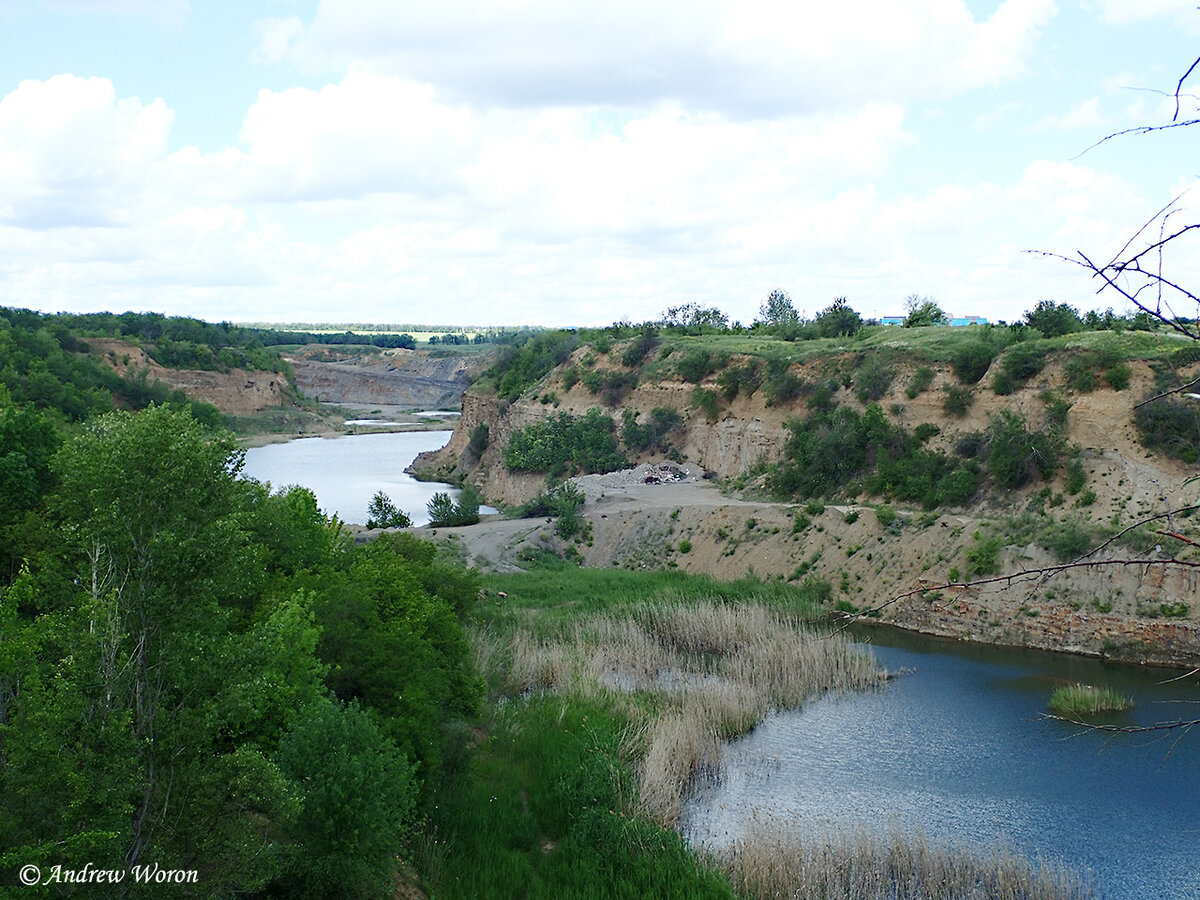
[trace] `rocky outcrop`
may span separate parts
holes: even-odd
[[[296,385],[305,395],[321,402],[362,405],[374,404],[422,409],[457,408],[462,393],[483,368],[481,356],[450,356],[438,358],[424,352],[396,349],[359,357],[331,355],[326,348],[309,348],[289,357],[295,376]]]

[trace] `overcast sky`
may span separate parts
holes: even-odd
[[[0,304],[49,311],[152,310],[216,320],[419,322],[446,324],[597,324],[653,318],[668,306],[697,301],[749,323],[767,292],[781,287],[810,315],[843,294],[864,315],[899,314],[909,293],[932,296],[950,313],[1013,320],[1042,298],[1117,311],[1074,266],[1025,253],[1028,249],[1110,256],[1153,213],[1200,175],[1190,129],[1116,140],[1078,155],[1109,132],[1170,119],[1174,84],[1197,55],[1200,15],[1193,0],[762,0],[605,0],[418,0],[0,0]]]

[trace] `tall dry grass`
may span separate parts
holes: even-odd
[[[606,694],[621,700],[639,730],[639,778],[641,807],[654,821],[666,826],[675,826],[684,800],[698,777],[717,773],[720,763],[720,741],[749,731],[773,709],[795,707],[819,693],[878,685],[883,676],[871,658],[853,649],[843,636],[818,633],[794,616],[756,605],[670,599],[635,607],[624,613],[595,616],[563,629],[559,635],[535,637],[521,630],[512,636],[508,680],[519,691],[538,689],[586,695]],[[501,655],[493,649],[486,655],[491,662]]]
[[[727,856],[726,869],[736,890],[756,900],[787,898],[794,900],[926,900],[930,898],[953,898],[957,900],[1084,900],[1093,896],[1091,889],[1073,873],[1052,864],[1028,862],[1011,851],[997,850],[974,852],[930,845],[922,835],[908,836],[894,832],[885,837],[862,834],[799,837],[777,823],[762,823]]]

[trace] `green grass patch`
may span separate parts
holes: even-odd
[[[432,895],[442,898],[580,898],[616,896],[677,898],[734,896],[726,878],[688,850],[681,836],[627,812],[624,800],[634,789],[634,776],[625,754],[627,718],[603,700],[574,698],[569,702],[551,694],[535,694],[493,706],[482,730],[486,734],[443,785],[433,819],[435,839],[428,843],[419,865],[425,872]]]
[[[1057,688],[1052,694],[1049,701],[1049,708],[1054,714],[1074,718],[1095,715],[1100,713],[1126,711],[1133,706],[1132,700],[1105,686],[1096,686],[1077,683]]]

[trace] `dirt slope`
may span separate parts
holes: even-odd
[[[88,338],[91,353],[122,375],[135,375],[140,371],[146,371],[150,381],[160,380],[173,388],[184,391],[190,398],[212,404],[225,415],[245,416],[285,404],[289,381],[280,373],[257,370],[233,369],[227,372],[166,368],[155,362],[137,346],[118,339]]]
[[[1079,446],[1094,501],[1085,508],[1063,490],[1062,477],[1012,492],[990,492],[969,508],[933,515],[899,507],[897,521],[882,525],[869,503],[830,506],[801,529],[795,525],[798,506],[729,498],[705,482],[614,487],[590,497],[585,513],[592,526],[591,540],[580,548],[586,564],[647,568],[672,567],[729,578],[749,573],[798,581],[811,574],[832,584],[831,605],[862,610],[907,595],[886,607],[883,618],[919,630],[992,642],[1027,645],[1163,663],[1200,663],[1200,570],[1151,565],[1111,565],[1073,570],[1043,581],[1023,578],[969,588],[929,589],[962,578],[978,531],[1034,508],[1044,519],[1123,523],[1197,502],[1198,485],[1184,485],[1193,469],[1144,450],[1132,425],[1133,404],[1150,390],[1154,374],[1145,362],[1131,360],[1132,382],[1125,391],[1102,387],[1084,395],[1067,391],[1060,358],[1015,394],[1002,397],[979,385],[969,414],[959,419],[944,413],[942,385],[953,382],[948,367],[940,367],[932,386],[912,400],[903,394],[916,364],[900,366],[890,393],[879,401],[891,418],[911,428],[924,421],[939,426],[932,445],[947,450],[963,435],[985,428],[989,412],[1014,408],[1036,424],[1045,418],[1045,392],[1054,391],[1069,402],[1068,437]],[[528,396],[509,405],[483,393],[466,392],[462,419],[448,447],[417,462],[428,471],[464,475],[494,503],[520,503],[545,488],[544,476],[512,474],[503,466],[502,451],[514,431],[563,410],[580,416],[598,403],[579,383],[568,389],[554,372]],[[760,394],[735,399],[714,423],[689,405],[694,385],[668,380],[637,387],[621,406],[642,415],[659,406],[677,409],[685,424],[671,439],[683,459],[721,477],[741,476],[760,460],[777,460],[786,441],[785,419],[806,413],[802,404],[771,408]],[[460,537],[480,564],[508,567],[529,547],[563,548],[543,522],[462,528]],[[1005,547],[999,556],[1003,575],[1058,562],[1043,547],[1032,545]],[[490,444],[479,460],[466,449],[473,429],[487,424]],[[1115,545],[1102,556],[1164,558],[1170,551],[1153,548],[1146,554]],[[818,363],[792,368],[815,381]],[[837,401],[862,407],[847,389]]]

